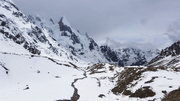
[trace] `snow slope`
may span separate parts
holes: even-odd
[[[180,66],[180,41],[173,43],[172,45],[162,50],[160,54],[149,62],[147,65],[147,66],[151,67],[149,66],[158,67],[162,66],[165,67],[172,67],[179,68]]]
[[[4,54],[0,53],[0,84],[0,100],[3,101],[52,101],[62,99],[69,99],[72,97],[74,90],[71,86],[72,81],[76,78],[83,77],[83,71],[73,68],[75,67],[68,62],[56,60],[53,60],[57,62],[53,62],[50,58],[44,57],[24,55],[12,54]],[[83,66],[80,68],[84,69],[82,68],[88,65],[84,64],[78,64],[78,66]],[[29,89],[26,88],[28,87]]]
[[[34,24],[29,21],[28,17],[27,17],[11,2],[7,0],[1,0],[0,3],[0,28],[0,38],[2,42],[1,44],[3,49],[0,50],[2,52],[16,53],[17,52],[23,54],[27,54],[28,50],[29,52],[29,54],[36,54],[44,56],[52,57],[58,59],[62,59],[74,61],[81,61],[81,60],[68,51],[62,46],[58,45],[58,43],[50,36],[49,32],[45,29],[41,28]],[[18,52],[17,49],[23,50]],[[6,46],[7,44],[7,48]]]

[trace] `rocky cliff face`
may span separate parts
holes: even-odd
[[[11,53],[14,53],[14,50],[18,50],[14,47],[21,47],[25,48],[21,50],[26,51],[27,51],[32,54],[42,55],[47,56],[53,57],[55,58],[62,57],[65,59],[74,60],[78,60],[78,58],[74,56],[70,53],[63,48],[65,47],[59,46],[58,46],[57,42],[53,39],[48,31],[50,31],[44,28],[40,27],[33,22],[32,23],[32,18],[30,17],[25,16],[10,0],[1,0],[0,3],[0,12],[1,10],[0,19],[0,34],[1,44],[4,49],[4,51]],[[2,43],[10,44],[11,47],[6,46]],[[42,19],[35,18],[40,21]],[[21,54],[23,54],[22,51]],[[25,52],[26,54],[28,53],[26,52]]]
[[[102,54],[99,49],[99,47],[97,43],[91,38],[86,34],[82,34],[77,30],[74,29],[67,20],[65,16],[63,16],[61,17],[59,22],[57,23],[55,23],[52,19],[48,20],[42,18],[37,16],[36,17],[30,16],[29,15],[30,22],[35,24],[39,27],[43,29],[45,29],[50,33],[50,37],[53,39],[57,42],[59,46],[63,46],[64,48],[75,56],[82,60],[86,61],[87,62],[91,62],[95,63],[102,62],[107,62],[107,61]]]
[[[114,63],[120,66],[137,66],[146,64],[149,61],[151,61],[149,60],[159,54],[159,50],[151,51],[143,51],[139,49],[130,48],[114,49],[109,48],[111,47],[105,46],[101,46],[100,49],[101,47],[101,51],[109,62]]]
[[[157,66],[155,67],[159,66],[172,67],[180,67],[180,63],[179,65],[180,59],[179,60],[180,54],[180,41],[177,42],[166,48],[162,50],[160,54],[149,62],[147,65],[148,66]]]

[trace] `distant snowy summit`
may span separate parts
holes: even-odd
[[[114,49],[109,46],[105,45],[106,46],[101,46],[101,51],[109,62],[112,63],[114,63],[120,66],[139,66],[144,65],[149,62],[149,61],[160,53],[160,51],[158,49],[153,51],[149,50],[150,51],[144,51],[140,49],[130,48],[120,48]]]

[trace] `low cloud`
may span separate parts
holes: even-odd
[[[140,49],[145,51],[152,50],[156,50],[157,49],[155,45],[151,43],[147,43],[133,42],[124,42],[126,43],[119,42],[109,38],[106,38],[106,42],[102,45],[106,45],[110,47],[115,49],[126,48],[133,48]]]
[[[142,19],[141,19],[140,23],[145,26],[146,25],[148,24],[148,20],[144,18]]]
[[[167,30],[167,33],[164,34],[167,35],[169,39],[173,42],[176,42],[180,40],[180,19],[176,21],[175,21],[171,24],[169,26]]]
[[[116,44],[113,46],[122,47],[126,45],[129,47],[152,48],[157,48],[161,49],[166,47],[176,41],[180,39],[179,30],[179,21],[175,22],[175,24],[168,26],[172,21],[176,20],[180,18],[180,12],[179,14],[180,9],[179,4],[180,6],[180,0],[173,0],[173,2],[169,0],[137,0],[139,1],[131,0],[117,0],[113,1],[107,0],[12,0],[17,6],[21,11],[27,15],[39,15],[47,19],[53,18],[55,22],[59,22],[61,15],[66,15],[68,20],[74,28],[79,30],[82,34],[88,32],[89,36],[93,38],[98,44],[104,43],[106,36],[117,41],[111,41]],[[168,27],[168,31],[166,32],[166,27]]]

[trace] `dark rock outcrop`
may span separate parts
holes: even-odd
[[[63,20],[66,18],[62,17],[61,18],[59,22],[59,25],[60,31],[67,31],[72,34],[72,30],[71,30],[70,26],[65,25],[63,22]]]
[[[101,52],[104,53],[105,56],[108,61],[111,62],[111,61],[114,62],[118,62],[119,58],[118,60],[117,53],[109,47],[107,46],[101,46],[100,49],[101,47]]]
[[[102,46],[100,47],[101,51],[105,57],[110,63],[114,63],[120,66],[136,66],[145,65],[147,63],[147,59],[146,55],[152,55],[153,53],[154,52],[148,53],[149,52],[144,52],[144,51],[132,48],[127,48],[117,49],[113,49],[108,46],[104,45],[106,46]],[[157,54],[159,53],[154,53]]]
[[[168,66],[172,65],[178,62],[179,62],[179,61],[178,56],[176,60],[176,58],[173,58],[180,55],[180,41],[177,42],[173,43],[172,45],[164,49],[162,49],[161,53],[153,59],[146,65],[149,66],[166,66],[164,65]],[[166,61],[166,63],[165,65],[163,61],[160,61],[167,57],[169,56],[172,57],[168,59],[169,62]],[[158,63],[155,63],[156,62]]]

